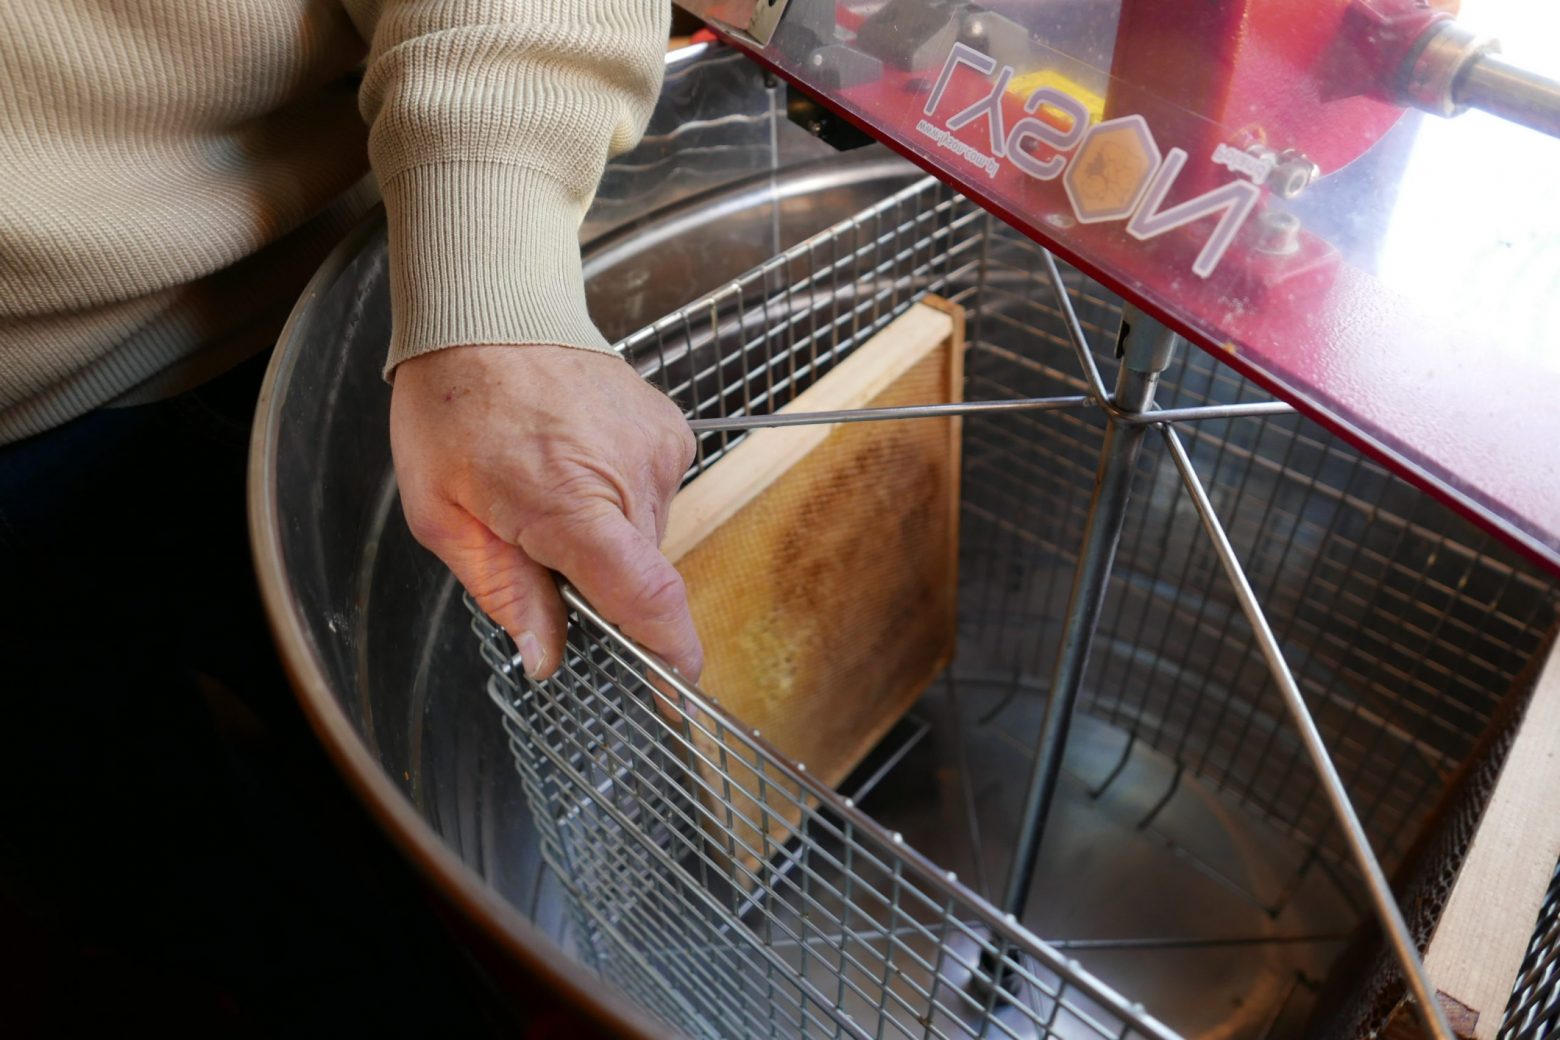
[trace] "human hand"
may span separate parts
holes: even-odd
[[[404,361],[396,368],[391,411],[391,444],[404,514],[415,538],[444,561],[484,610],[513,636],[529,677],[550,676],[562,659],[565,634],[564,608],[549,570],[560,572],[610,621],[694,682],[702,669],[702,655],[681,577],[658,550],[671,500],[695,453],[695,439],[677,407],[616,356],[564,346],[465,346],[443,349]]]

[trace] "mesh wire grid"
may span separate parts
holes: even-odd
[[[1557,865],[1539,914],[1535,928],[1508,1005],[1497,1040],[1543,1040],[1560,1034],[1560,861]]]
[[[579,948],[604,973],[677,1028],[699,1036],[1162,1035],[1164,1029],[951,879],[936,872],[825,790],[811,791],[784,846],[711,850],[710,826],[730,843],[765,835],[768,821],[711,818],[711,806],[750,804],[710,785],[688,761],[709,740],[742,765],[725,780],[784,775],[789,765],[700,705],[656,711],[638,650],[576,608],[568,666],[554,680],[534,686],[519,679],[506,637],[479,615],[475,621],[548,861],[567,889]],[[1398,860],[1555,616],[1555,590],[1502,547],[1299,415],[1183,424],[1187,445],[1288,656],[1373,842],[1388,868]],[[1085,393],[1037,247],[930,179],[809,240],[619,344],[624,354],[696,419],[775,412],[928,291],[965,305],[969,318],[967,400]],[[1141,745],[1171,756],[1177,768],[1296,839],[1303,849],[1287,885],[1251,895],[1276,912],[1316,864],[1348,880],[1349,863],[1320,790],[1171,467],[1158,452],[1145,452],[1080,707],[1128,733],[1123,760]],[[1044,697],[1106,419],[1092,410],[995,414],[965,421],[958,681],[998,683],[1010,697]],[[1161,379],[1161,407],[1262,400],[1266,395],[1199,351],[1185,350]],[[1121,302],[1076,271],[1064,268],[1064,284],[1093,343],[1112,342]],[[981,984],[981,948],[1019,974],[1020,1000],[998,1000]],[[719,458],[742,434],[703,432],[692,477]]]
[[[1183,423],[1181,434],[1298,678],[1384,866],[1394,867],[1553,622],[1556,589],[1506,548],[1301,416]],[[1158,452],[1144,452],[1081,706],[1176,760],[1176,764],[1306,845],[1304,861],[1344,865],[1347,856],[1297,736],[1289,724],[1212,551],[1190,516],[1175,469]],[[984,652],[960,657],[1008,664],[1031,648],[1023,669],[1044,687],[1059,641],[1062,610],[1082,533],[1104,420],[1095,410],[966,420],[964,510],[967,568],[993,577],[972,609],[986,635]],[[996,226],[976,288],[954,296],[973,308],[968,395],[1032,396],[1081,392],[1086,385],[1065,351],[1065,333],[1034,243]],[[1265,399],[1263,392],[1198,350],[1182,351],[1162,378],[1158,403],[1167,408]],[[1094,344],[1112,341],[1121,301],[1074,270],[1064,270],[1069,292]]]
[[[1134,1037],[1175,1035],[936,869],[846,801],[840,799],[641,654],[566,588],[572,612],[569,648],[560,676],[540,684],[524,682],[509,638],[483,617],[476,621],[493,674],[488,691],[500,707],[528,796],[547,815],[542,846],[568,893],[579,947],[594,965],[676,1029],[707,1037]]]

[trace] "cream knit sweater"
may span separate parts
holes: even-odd
[[[143,400],[188,384],[264,343],[324,251],[371,202],[374,190],[363,179],[370,160],[388,213],[394,330],[386,368],[425,351],[466,343],[550,343],[606,349],[586,311],[576,234],[606,160],[636,143],[660,85],[668,0],[0,0],[0,444],[41,432],[104,404]]]

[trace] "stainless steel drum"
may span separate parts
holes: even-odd
[[[446,569],[413,542],[400,515],[386,437],[389,391],[378,375],[389,332],[383,225],[371,220],[326,263],[295,312],[272,365],[257,420],[251,488],[254,539],[267,606],[304,706],[361,797],[495,955],[630,1034],[896,1036],[1302,1035],[1323,980],[1367,908],[1358,876],[1171,459],[1145,450],[1034,889],[1020,922],[990,911],[1008,868],[1105,424],[1097,410],[993,414],[965,419],[958,646],[955,664],[840,792],[851,799],[807,810],[819,832],[792,845],[773,869],[825,884],[876,877],[855,899],[734,904],[691,932],[684,926],[714,905],[679,873],[667,835],[634,824],[656,810],[637,785],[676,802],[674,774],[624,776],[623,748],[658,763],[633,715],[643,677],[537,691],[513,676],[504,635],[470,614]],[[783,120],[784,92],[728,52],[679,55],[646,143],[610,171],[585,230],[590,301],[603,330],[696,417],[783,404],[774,375],[840,356],[928,290],[963,304],[969,316],[968,399],[1080,395],[1090,390],[1069,333],[1091,337],[1106,379],[1122,302],[1070,268],[1055,273],[1037,246],[881,150],[832,155]],[[1200,472],[1386,868],[1407,858],[1457,771],[1513,692],[1556,615],[1556,588],[1500,545],[1297,414],[1221,418],[1186,427],[1187,464]],[[1165,372],[1158,402],[1167,408],[1260,401],[1263,394],[1195,350]],[[1040,935],[1050,943],[1011,963],[1031,984],[966,1000],[981,943],[1007,934],[998,957]],[[582,673],[643,665],[580,604],[575,638]],[[559,879],[560,842],[596,841],[591,878]],[[723,947],[733,933],[800,927],[800,942]],[[842,848],[873,857],[876,871],[819,869]],[[589,747],[549,748],[549,740],[574,723],[595,731]],[[705,462],[732,443],[729,433],[702,436]],[[897,918],[914,890],[932,914]]]

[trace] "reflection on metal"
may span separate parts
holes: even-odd
[[[1049,251],[1041,249],[1041,258],[1047,278],[1047,283],[1065,326],[1069,346],[1077,359],[1086,379],[1094,400],[1103,405],[1111,400],[1111,394],[1107,391],[1087,338],[1054,257]]]
[[[853,409],[844,411],[783,413],[689,420],[690,428],[696,433],[838,423],[842,421],[878,421],[988,414],[1002,412],[1044,411],[1081,408],[1101,403],[1093,396],[1079,395],[1047,398],[1020,398],[946,404]],[[1251,402],[1170,409],[1151,408],[1140,412],[1126,411],[1117,406],[1113,398],[1104,403],[1104,410],[1115,421],[1129,425],[1144,425],[1292,414],[1295,408],[1283,402]]]
[[[1155,408],[1142,412],[1123,412],[1108,404],[1106,410],[1114,421],[1132,424],[1141,423],[1153,424],[1194,422],[1206,420],[1295,414],[1293,406],[1281,401],[1253,401],[1219,405],[1205,405],[1165,409]]]
[[[1279,156],[1270,178],[1270,182],[1275,192],[1282,198],[1291,199],[1298,196],[1321,175],[1320,167],[1302,153],[1292,150],[1287,150]]]

